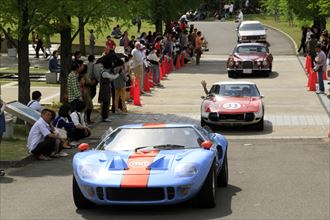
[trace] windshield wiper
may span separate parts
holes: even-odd
[[[147,148],[160,149],[179,149],[184,148],[186,147],[182,145],[168,144],[164,144],[166,145],[162,145],[148,146],[144,146],[135,148],[134,152],[135,151],[136,152],[141,149]]]

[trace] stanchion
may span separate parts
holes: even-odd
[[[163,69],[162,65],[163,67],[163,63],[162,61],[159,65],[160,79],[161,80],[163,80]]]
[[[150,69],[149,72],[149,84],[152,89],[154,86],[154,72],[153,74],[154,70],[152,69]]]
[[[131,79],[130,88],[130,98],[133,99],[134,97],[134,80]]]
[[[170,74],[173,70],[173,58],[170,58],[169,71]]]

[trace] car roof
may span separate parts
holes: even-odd
[[[259,21],[253,20],[251,21],[242,21],[241,25],[244,24],[251,24],[260,23],[261,25],[261,22]]]
[[[257,85],[253,82],[243,81],[221,81],[213,83],[213,85],[234,85],[238,84],[249,85]]]
[[[190,127],[194,127],[196,126],[192,124],[174,123],[141,123],[139,124],[129,124],[120,126],[117,128],[128,128],[132,129],[149,128],[175,128]]]

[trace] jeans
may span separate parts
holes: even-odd
[[[153,64],[152,66],[153,68],[153,72],[152,70],[153,74],[153,80],[155,84],[160,83],[160,78],[159,65]]]
[[[324,88],[323,74],[324,70],[323,72],[321,67],[320,70],[317,71],[318,76],[318,80],[319,88],[318,90],[324,92],[325,89]]]

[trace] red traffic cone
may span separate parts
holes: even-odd
[[[161,80],[163,80],[163,66],[162,68],[163,64],[162,61],[159,65],[160,79]]]
[[[146,92],[150,92],[149,76],[148,72],[147,72],[144,77],[144,91]]]
[[[311,91],[316,91],[316,84],[315,86],[316,82],[316,77],[317,77],[315,72],[313,70],[313,72],[309,74],[308,81],[308,90]]]
[[[306,56],[306,60],[305,67],[307,74],[308,74],[312,73],[313,69],[312,71],[312,61],[311,56],[307,55],[309,56]]]
[[[169,73],[169,69],[168,60],[167,56],[165,56],[164,63],[164,74],[168,74]]]
[[[180,54],[177,55],[176,64],[176,70],[177,70],[181,67],[180,62],[181,62],[180,59]]]
[[[174,59],[170,58],[169,71],[169,73],[173,71],[174,70],[173,67],[173,60]]]
[[[140,91],[138,77],[135,78],[134,89],[134,99],[133,101],[134,105],[141,106],[140,95]]]
[[[184,65],[185,56],[185,52],[182,52],[181,55],[181,67],[185,66]]]

